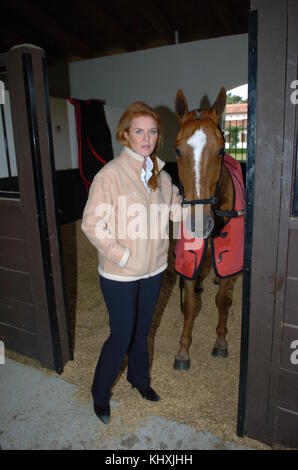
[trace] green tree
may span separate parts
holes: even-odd
[[[227,93],[227,104],[245,103],[247,103],[247,99],[243,99],[242,97],[235,95],[230,94],[232,93]]]
[[[236,149],[239,142],[239,137],[238,135],[239,131],[239,127],[230,125],[230,126],[226,128],[230,136],[230,142],[229,149]]]

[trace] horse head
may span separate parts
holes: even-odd
[[[176,140],[175,147],[179,178],[182,185],[184,204],[189,204],[189,210],[186,219],[186,226],[189,232],[195,237],[209,238],[214,226],[214,218],[213,207],[216,203],[217,197],[217,187],[221,176],[222,162],[224,150],[224,139],[218,124],[226,106],[226,90],[222,87],[214,103],[209,110],[188,110],[188,103],[181,89],[177,92],[175,100],[175,110],[179,120],[180,127]],[[202,205],[203,221],[194,216],[197,205]]]

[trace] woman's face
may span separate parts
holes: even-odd
[[[129,130],[124,132],[124,136],[128,142],[128,146],[134,151],[143,157],[151,155],[154,151],[157,143],[158,137],[158,125],[156,121],[150,116],[140,116],[132,119],[131,124]]]

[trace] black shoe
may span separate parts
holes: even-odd
[[[151,401],[156,402],[160,400],[160,396],[150,387],[146,390],[143,391],[132,385],[132,388],[136,388],[144,399]]]
[[[110,422],[110,405],[109,405],[105,407],[96,406],[94,403],[94,411],[98,418],[105,424],[109,424]]]

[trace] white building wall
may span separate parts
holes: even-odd
[[[225,118],[226,121],[236,121],[247,120],[247,114],[237,114],[239,115],[235,114],[228,114],[230,115],[226,115]]]

